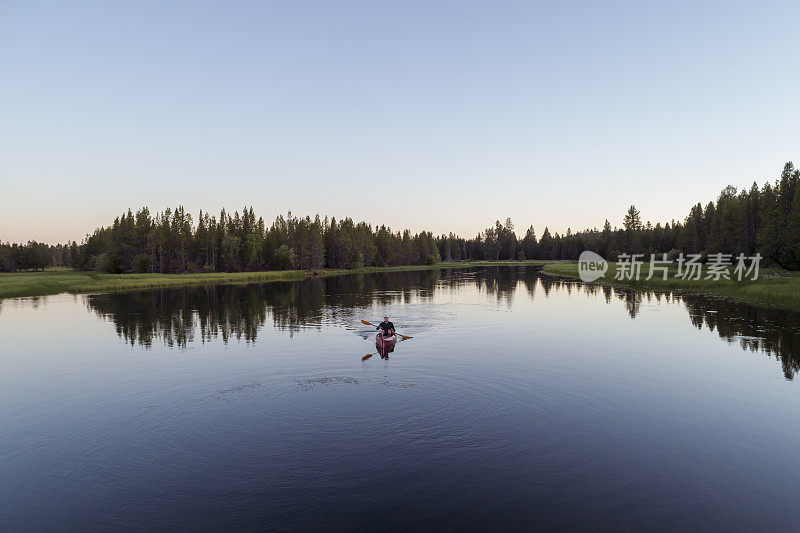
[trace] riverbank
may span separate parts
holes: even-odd
[[[371,267],[359,269],[322,270],[309,272],[299,270],[227,273],[161,274],[112,274],[56,269],[37,272],[0,273],[0,298],[40,296],[63,293],[82,294],[217,284],[261,283],[302,280],[311,276],[325,277],[358,273],[369,273],[428,270],[446,268],[468,268],[480,266],[518,266],[539,265],[545,274],[579,279],[576,263],[544,261],[469,261],[465,262],[443,262],[432,265],[385,267]],[[674,277],[672,271],[666,281],[657,276],[646,282],[647,265],[642,266],[642,275],[639,281],[615,281],[616,264],[611,263],[605,277],[597,282],[620,287],[647,290],[679,291],[710,294],[756,305],[795,311],[800,311],[800,273],[765,270],[757,281],[737,282],[733,281],[685,280]]]
[[[63,293],[81,294],[175,287],[195,285],[253,283],[262,283],[284,281],[298,281],[310,276],[318,276],[322,277],[358,273],[425,270],[445,268],[466,268],[478,266],[509,265],[545,265],[543,261],[473,261],[469,262],[443,262],[432,265],[416,266],[376,267],[348,270],[322,270],[314,272],[307,272],[302,270],[224,273],[158,274],[109,274],[94,272],[76,271],[68,269],[54,269],[36,272],[0,273],[0,298],[39,296]]]
[[[614,279],[616,272],[616,263],[609,263],[609,268],[604,277],[594,282],[614,286],[644,290],[653,290],[674,291],[709,294],[755,305],[771,307],[785,310],[800,311],[800,273],[770,270],[762,270],[758,280],[741,282],[725,280],[716,281],[708,280],[685,280],[674,277],[677,269],[672,268],[666,280],[662,280],[660,272],[650,280],[645,280],[650,265],[642,265],[642,274],[639,280],[618,281]],[[548,263],[543,267],[542,272],[549,275],[573,278],[579,278],[577,263]]]

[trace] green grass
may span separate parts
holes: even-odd
[[[539,261],[499,261],[493,262],[479,261],[477,262],[458,262],[421,266],[374,267],[352,270],[321,270],[312,274],[301,270],[229,273],[165,274],[110,274],[76,271],[60,268],[37,272],[0,273],[0,298],[35,296],[63,293],[95,293],[184,286],[192,285],[249,283],[262,283],[280,281],[295,281],[305,279],[308,275],[328,276],[359,273],[424,270],[442,268],[465,268],[477,266],[545,264]]]
[[[446,262],[422,266],[373,267],[351,270],[322,270],[312,273],[298,270],[232,273],[166,274],[106,274],[76,271],[68,269],[51,269],[41,272],[0,273],[0,298],[33,296],[63,293],[93,293],[212,284],[261,283],[280,281],[295,281],[305,279],[308,275],[331,276],[358,273],[367,273],[495,266],[543,265],[543,272],[552,275],[578,278],[578,268],[576,263],[539,261],[469,261],[465,262]],[[711,294],[757,305],[800,311],[800,273],[789,273],[781,271],[762,270],[760,280],[748,282],[699,280],[682,280],[673,276],[674,269],[666,281],[657,276],[649,281],[645,280],[649,265],[642,265],[642,275],[639,281],[615,281],[616,265],[611,262],[605,277],[595,282],[638,289],[670,290]]]
[[[666,281],[662,279],[660,272],[655,274],[652,280],[645,280],[650,267],[646,264],[642,265],[642,274],[639,280],[627,280],[621,281],[614,279],[616,274],[616,263],[609,263],[609,268],[604,277],[594,282],[629,288],[690,292],[714,295],[752,304],[788,310],[800,311],[800,273],[771,270],[761,270],[757,281],[704,280],[685,280],[673,277],[677,270],[672,267]],[[577,263],[562,263],[549,263],[543,267],[543,272],[550,275],[579,278]],[[703,277],[706,275],[704,268]]]
[[[106,274],[66,270],[48,270],[43,272],[0,273],[0,298],[32,296],[64,293],[94,293],[193,285],[231,283],[243,283],[303,280],[307,274],[303,271],[287,271],[265,272],[180,274]]]

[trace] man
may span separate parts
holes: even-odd
[[[376,329],[382,329],[382,337],[389,337],[395,334],[394,326],[392,322],[389,321],[388,316],[384,316],[384,321],[380,323]]]

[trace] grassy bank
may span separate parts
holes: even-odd
[[[699,280],[685,280],[674,277],[677,269],[671,269],[666,281],[658,271],[651,280],[644,280],[649,270],[648,265],[642,265],[642,274],[639,280],[631,280],[619,281],[614,279],[616,272],[616,263],[610,263],[609,268],[604,277],[595,282],[629,288],[692,292],[714,295],[752,304],[796,311],[800,311],[800,273],[791,273],[783,271],[762,270],[757,281]],[[562,263],[549,263],[543,267],[543,272],[552,275],[579,278],[577,263]]]
[[[575,278],[579,278],[577,263],[536,261],[472,261],[468,262],[452,262],[421,266],[375,267],[352,270],[322,270],[312,273],[299,270],[231,273],[165,274],[107,274],[59,269],[36,272],[0,273],[0,298],[35,296],[63,293],[93,293],[214,284],[261,283],[280,281],[298,281],[312,275],[323,277],[359,273],[427,270],[445,268],[466,268],[482,266],[508,266],[541,265],[546,274]],[[658,275],[648,281],[644,280],[648,270],[648,265],[642,265],[642,275],[639,281],[615,281],[616,265],[611,263],[605,277],[596,282],[627,288],[682,291],[711,294],[757,305],[800,311],[800,273],[790,273],[765,270],[758,281],[738,282],[734,281],[684,280],[674,277],[674,270],[665,281]]]
[[[307,274],[302,271],[288,271],[266,272],[179,274],[107,274],[60,269],[36,272],[0,273],[0,298],[45,295],[63,293],[93,293],[180,286],[225,283],[242,283],[303,280]]]
[[[424,266],[376,267],[353,270],[322,270],[312,274],[301,270],[229,273],[165,274],[106,274],[94,272],[75,271],[68,269],[54,269],[36,272],[0,273],[0,298],[35,296],[63,293],[93,293],[212,284],[259,283],[302,280],[310,275],[327,276],[361,273],[422,270],[442,268],[464,268],[477,266],[545,264],[543,262],[531,261],[515,262],[500,261],[496,262],[472,262],[442,263]]]

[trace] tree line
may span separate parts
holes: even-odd
[[[52,247],[35,243],[0,246],[0,267],[4,270],[37,269],[49,266],[66,266],[81,270],[94,270],[112,273],[135,272],[143,273],[224,272],[297,269],[316,270],[324,268],[353,269],[375,265],[430,265],[440,261],[436,240],[430,232],[393,232],[384,226],[375,228],[364,222],[356,223],[348,217],[340,220],[316,217],[278,216],[269,227],[250,207],[231,214],[223,209],[218,217],[201,211],[196,221],[181,206],[152,215],[146,207],[134,213],[130,209],[109,226],[98,228],[79,244],[75,242]]]
[[[652,224],[644,221],[634,205],[626,213],[622,226],[613,228],[607,219],[602,227],[560,234],[545,227],[539,238],[532,225],[519,237],[510,218],[500,222],[469,239],[454,234],[435,236],[430,232],[393,231],[384,225],[376,226],[346,218],[278,216],[269,226],[248,207],[231,214],[223,209],[218,216],[201,211],[196,219],[181,206],[152,215],[147,208],[124,213],[109,226],[99,228],[79,242],[51,245],[31,241],[26,244],[0,243],[0,271],[42,269],[52,265],[114,273],[133,272],[175,273],[337,268],[353,269],[368,266],[428,265],[442,261],[539,259],[543,260],[576,259],[583,250],[592,250],[612,260],[622,253],[663,254],[699,254],[720,253],[753,255],[760,252],[765,263],[793,270],[800,270],[800,173],[789,161],[777,180],[738,191],[733,185],[724,188],[715,202],[694,205],[683,221]]]
[[[613,227],[607,219],[601,229],[595,228],[574,232],[569,228],[564,234],[553,233],[546,227],[538,240],[533,225],[519,239],[509,218],[502,225],[499,221],[472,239],[461,239],[452,235],[437,239],[442,257],[458,259],[480,259],[493,260],[508,259],[577,260],[582,251],[591,250],[613,261],[622,253],[664,254],[673,259],[679,254],[699,254],[703,256],[713,253],[751,256],[760,252],[765,263],[791,270],[800,270],[800,173],[790,161],[784,167],[779,178],[760,187],[754,182],[750,188],[739,191],[732,185],[724,188],[715,202],[696,203],[682,222],[671,221],[664,224],[645,222],[634,205],[625,214],[622,227]]]

